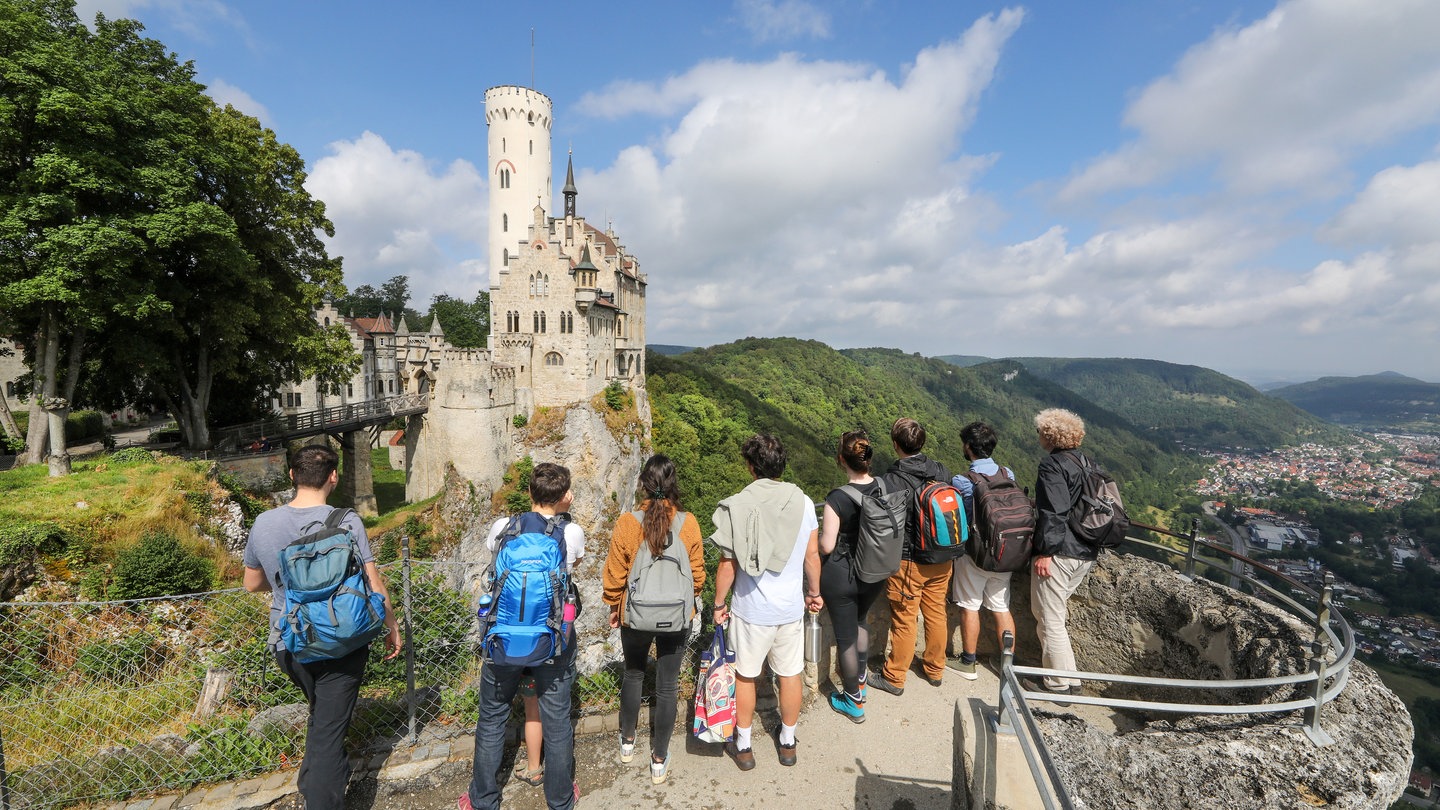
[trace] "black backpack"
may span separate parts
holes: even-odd
[[[845,553],[851,560],[852,571],[857,578],[866,583],[880,582],[899,571],[905,539],[907,517],[910,501],[909,491],[902,488],[888,492],[882,479],[876,478],[878,487],[863,497],[858,488],[848,484],[838,489],[856,502],[858,512],[857,521],[858,529]]]
[[[1131,525],[1123,504],[1117,483],[1109,473],[1082,453],[1071,451],[1070,455],[1080,467],[1082,487],[1079,499],[1071,506],[1067,525],[1079,540],[1097,549],[1114,549],[1121,545]]]
[[[975,564],[983,570],[995,572],[1011,572],[1023,569],[1033,556],[1033,543],[1036,525],[1036,508],[1028,495],[1003,469],[994,474],[970,472],[964,475],[973,485],[973,502],[972,529],[968,552]]]

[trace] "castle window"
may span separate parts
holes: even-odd
[[[536,294],[537,290],[536,285],[536,276],[532,273],[529,277],[529,296],[533,298]]]
[[[540,333],[540,312],[532,312],[533,326],[532,333]]]
[[[394,381],[395,380],[391,379],[387,381],[388,392],[392,394],[394,393]]]
[[[539,332],[543,333],[547,331],[546,326],[546,313],[542,311],[539,314],[539,321],[540,325]]]
[[[546,366],[563,366],[563,359],[561,355],[555,352],[550,352],[545,355],[544,360]]]
[[[502,214],[502,232],[508,232],[508,214]]]
[[[500,169],[499,176],[500,182],[500,186],[502,189],[506,189],[510,188],[510,169]]]
[[[354,390],[353,383],[348,383],[346,387],[346,394],[347,398],[354,398]]]
[[[506,139],[502,137],[502,152],[503,154],[506,150]]]
[[[529,148],[531,156],[532,155],[534,154],[534,143],[532,139],[529,143]]]
[[[330,324],[330,320],[328,316],[324,318],[324,326],[329,328]]]

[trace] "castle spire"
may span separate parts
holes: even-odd
[[[564,216],[573,219],[576,215],[576,204],[577,190],[574,183],[573,166],[573,149],[567,152],[567,169],[566,182],[563,188],[564,202]]]

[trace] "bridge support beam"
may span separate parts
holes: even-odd
[[[374,516],[379,513],[374,492],[372,462],[369,430],[362,429],[340,434],[342,473],[339,488],[343,497],[351,501],[354,509],[360,516]]]

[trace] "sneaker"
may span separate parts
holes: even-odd
[[[668,767],[670,759],[667,755],[664,761],[657,763],[652,760],[650,767],[650,773],[653,784],[658,785],[665,782],[668,774]]]
[[[726,741],[724,749],[727,755],[731,756],[740,770],[745,771],[751,770],[756,766],[756,762],[752,748],[740,749],[736,746],[735,740]]]
[[[635,747],[635,740],[633,739],[627,742],[622,736],[620,739],[620,751],[619,758],[621,763],[629,763],[633,760]]]
[[[894,685],[885,679],[883,675],[876,673],[876,675],[866,683],[881,691],[898,696],[903,695],[904,691],[903,687]]]
[[[832,709],[846,717],[856,724],[863,723],[865,719],[864,709],[854,698],[847,693],[838,690],[831,693],[829,697],[829,703]]]
[[[859,682],[858,694],[856,698],[857,702],[862,705],[866,702],[867,694],[867,680],[862,678]]]
[[[933,678],[921,672],[919,677],[933,687],[940,687],[942,684],[942,679],[938,677]]]
[[[960,657],[947,658],[947,667],[958,672],[964,678],[968,680],[974,680],[978,679],[978,660],[967,662]]]
[[[1046,686],[1043,681],[1027,679],[1021,681],[1021,686],[1027,691],[1056,696],[1067,696],[1081,693],[1079,687],[1068,685],[1060,689],[1054,689]],[[1051,701],[1055,706],[1063,708],[1069,707],[1071,703],[1053,698]]]

